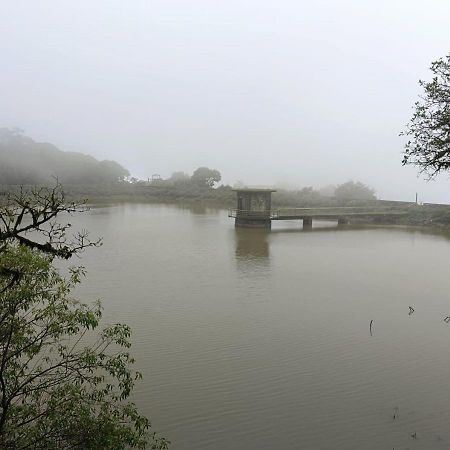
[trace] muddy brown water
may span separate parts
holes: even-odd
[[[275,223],[272,231],[236,229],[224,210],[185,209],[174,206],[130,204],[93,209],[83,216],[74,218],[74,224],[104,238],[103,247],[85,252],[80,262],[88,268],[88,277],[77,293],[85,301],[102,298],[105,322],[127,322],[133,329],[133,352],[144,378],[137,386],[133,399],[151,419],[154,428],[172,441],[172,450],[297,449],[450,449],[450,326],[443,319],[450,314],[450,234],[403,228],[338,227],[329,223],[317,223],[312,231],[302,231],[300,222]],[[368,327],[372,320],[372,337]]]

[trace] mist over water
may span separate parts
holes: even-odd
[[[81,220],[95,235],[104,235],[104,246],[82,256],[90,275],[78,292],[84,300],[103,298],[106,322],[127,322],[133,329],[133,351],[144,376],[135,393],[135,401],[152,420],[154,427],[172,440],[174,450],[203,449],[313,449],[446,448],[450,447],[448,381],[450,370],[448,341],[450,328],[443,320],[448,314],[450,235],[403,228],[336,227],[331,222],[315,223],[313,230],[304,233],[299,222],[276,223],[271,231],[236,229],[224,211],[137,204],[94,209]],[[373,336],[368,332],[371,319]],[[408,316],[409,306],[416,310]],[[417,432],[417,441],[410,436]]]
[[[412,107],[420,91],[418,79],[428,79],[430,62],[448,53],[450,4],[444,1],[425,2],[416,0],[365,2],[353,0],[315,2],[259,0],[217,2],[172,0],[96,1],[59,2],[44,0],[38,2],[2,1],[0,20],[1,84],[0,126],[18,126],[37,141],[52,142],[63,150],[78,151],[103,159],[115,159],[137,177],[145,179],[156,173],[168,178],[173,171],[191,172],[200,165],[220,169],[224,183],[232,184],[239,180],[252,185],[280,185],[294,187],[336,185],[353,178],[374,187],[381,199],[413,200],[417,191],[420,201],[450,203],[449,184],[446,175],[433,184],[417,178],[415,168],[400,166],[405,139],[398,136],[412,115]]]

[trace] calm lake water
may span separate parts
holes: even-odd
[[[333,224],[321,223],[311,231],[301,231],[301,222],[276,223],[271,231],[236,229],[225,211],[186,209],[172,206],[132,204],[94,209],[73,222],[104,238],[102,248],[85,252],[81,261],[90,274],[78,294],[85,300],[103,299],[106,322],[125,322],[133,327],[134,354],[145,379],[136,388],[135,401],[152,420],[154,428],[172,441],[172,450],[353,449],[450,449],[450,325],[443,321],[450,312],[450,235],[401,228],[338,228]],[[416,310],[409,316],[409,305]],[[373,336],[368,332],[371,319]]]

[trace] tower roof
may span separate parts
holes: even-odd
[[[262,192],[260,193],[269,192],[276,192],[276,189],[266,188],[236,188],[231,190],[238,192],[250,192],[255,193]]]

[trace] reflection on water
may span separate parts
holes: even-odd
[[[95,236],[104,236],[104,247],[84,253],[83,260],[89,275],[80,292],[83,300],[103,299],[106,321],[127,323],[133,328],[133,352],[145,380],[137,385],[135,401],[152,420],[153,425],[173,442],[172,450],[273,450],[322,449],[327,450],[450,449],[450,389],[450,326],[442,320],[449,312],[450,235],[421,229],[344,226],[316,223],[311,231],[303,232],[299,222],[275,224],[272,230],[236,229],[226,212],[143,204],[120,206],[89,212],[75,228],[86,227]],[[409,305],[416,310],[408,316]],[[370,337],[370,320],[374,331]]]
[[[218,208],[210,207],[208,207],[200,203],[194,203],[192,204],[174,205],[174,207],[180,209],[184,211],[187,211],[195,215],[201,215],[216,216],[220,215],[223,210]]]
[[[269,241],[268,241],[270,230],[261,229],[235,228],[236,254],[236,258],[269,258]]]
[[[203,215],[207,213],[209,210],[207,207],[199,203],[200,204],[186,205],[177,205],[177,207],[183,210],[191,212],[193,214],[199,215]],[[213,211],[212,209],[211,214]]]
[[[445,228],[423,227],[418,227],[398,225],[380,225],[370,224],[366,225],[362,224],[337,224],[333,221],[315,221],[312,228],[303,229],[301,225],[298,227],[299,221],[286,221],[277,227],[273,227],[268,232],[272,234],[303,233],[346,233],[353,233],[359,231],[380,231],[385,230],[392,234],[398,233],[398,234],[414,236],[427,236],[440,239],[450,240],[450,230]]]

